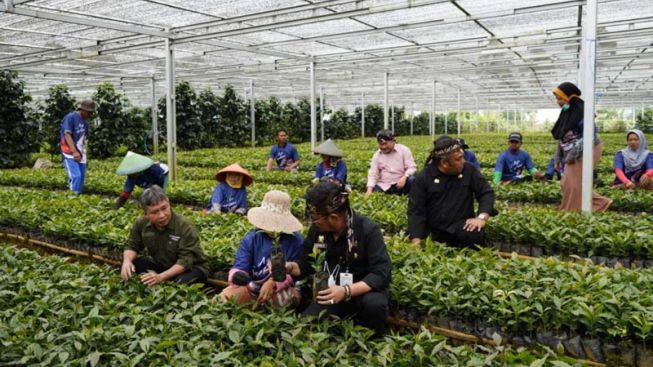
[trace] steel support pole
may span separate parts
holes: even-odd
[[[460,112],[460,89],[458,89],[457,98],[457,135],[460,136],[461,132],[461,128],[460,117],[461,119]]]
[[[395,108],[394,103],[391,103],[392,121],[391,130],[393,133],[394,135],[395,129]]]
[[[255,121],[255,108],[254,87],[253,80],[250,80],[250,110],[251,132],[251,143],[252,147],[255,147],[256,143],[256,134],[255,130],[256,126]]]
[[[158,111],[156,99],[156,83],[155,78],[151,78],[151,111],[152,131],[153,153],[155,155],[159,154],[158,137]]]
[[[384,75],[384,125],[384,129],[388,129],[389,118],[388,101],[388,72],[385,72]]]
[[[169,178],[172,183],[176,182],[177,175],[176,158],[176,110],[175,105],[176,101],[175,90],[174,63],[174,52],[171,46],[171,39],[165,39],[166,59],[166,83],[167,87],[166,96],[166,109],[167,131],[167,154],[169,170]]]
[[[365,136],[365,104],[364,93],[361,93],[361,138],[364,138]]]
[[[582,195],[582,202],[581,209],[584,214],[591,214],[592,208],[593,170],[593,156],[594,140],[593,138],[594,132],[595,90],[596,54],[596,33],[598,2],[597,0],[588,0],[586,7],[587,12],[583,26],[584,32],[582,53],[584,70],[583,74],[584,78],[584,109],[583,146]]]
[[[414,132],[414,102],[411,102],[411,106],[410,131],[410,135],[413,136]]]
[[[315,91],[315,63],[313,60],[310,64],[310,91],[311,125],[311,151],[315,150],[316,144],[316,120]]]
[[[320,141],[324,141],[325,138],[324,133],[325,126],[324,125],[324,93],[322,85],[320,88],[320,113],[321,133],[321,137]]]
[[[432,92],[431,107],[430,116],[431,114],[430,125],[430,132],[431,140],[434,140],[435,134],[435,123],[436,117],[435,113],[436,97],[436,82],[434,79],[432,82]]]

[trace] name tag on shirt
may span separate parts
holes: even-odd
[[[172,241],[177,242],[179,241],[181,237],[179,236],[173,235],[169,235],[169,239]]]
[[[342,272],[344,273],[340,273],[340,286],[350,285],[353,284],[353,274],[351,273],[346,273]]]

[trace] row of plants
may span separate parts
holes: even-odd
[[[393,276],[392,298],[398,305],[400,315],[485,336],[498,332],[504,338],[515,344],[539,343],[566,351],[578,357],[606,361],[611,365],[648,365],[651,333],[653,325],[653,295],[650,288],[653,272],[649,270],[614,269],[586,264],[564,263],[552,258],[523,261],[499,258],[486,249],[478,252],[468,250],[458,251],[429,243],[423,252],[415,253],[406,245],[390,244],[394,269]],[[390,241],[404,241],[397,237]]]
[[[542,331],[606,338],[611,341],[648,341],[653,334],[650,328],[653,317],[653,270],[646,269],[632,270],[562,262],[554,258],[526,261],[518,259],[502,259],[490,250],[475,251],[450,249],[428,243],[424,252],[417,252],[405,237],[393,235],[388,244],[393,266],[392,298],[399,309],[417,310],[420,314],[486,323],[500,332],[530,334]],[[35,232],[98,246],[110,246],[119,250],[127,237],[129,227],[139,214],[136,208],[117,211],[106,210],[110,203],[105,199],[91,196],[73,197],[58,193],[21,190],[12,195],[22,197],[22,203],[8,201],[11,193],[0,190],[0,199],[7,203],[0,211],[0,225],[19,226]],[[199,228],[203,248],[215,270],[225,270],[230,267],[239,241],[250,227],[245,218],[234,216],[206,216],[182,210],[182,214],[189,216]],[[61,213],[64,206],[71,214]]]
[[[290,311],[235,306],[206,296],[197,285],[192,287],[164,283],[149,289],[135,280],[123,284],[113,269],[91,265],[70,264],[65,259],[54,256],[41,258],[34,252],[0,245],[0,342],[0,365],[117,366],[191,365],[258,366],[406,366],[429,365],[468,366],[570,366],[574,361],[558,357],[548,350],[535,355],[522,348],[501,347],[494,349],[471,346],[452,346],[443,337],[435,335],[424,329],[414,333],[392,333],[380,339],[372,339],[370,331],[355,326],[349,321],[335,321],[313,322]]]
[[[497,203],[501,213],[488,223],[488,238],[498,249],[505,245],[529,245],[528,249],[508,248],[529,255],[579,255],[584,257],[599,256],[619,257],[631,260],[653,260],[653,250],[649,240],[653,234],[648,215],[631,215],[615,213],[597,213],[590,217],[575,213],[561,213],[552,208],[544,207],[509,206],[511,201],[554,203],[558,201],[558,192],[554,185],[539,184],[541,188],[532,190],[529,185],[497,188],[497,197],[508,203]],[[366,199],[361,191],[355,191],[350,194],[353,209],[371,217],[388,233],[403,234],[407,228],[407,198],[398,196],[374,195]],[[287,191],[295,201],[293,212],[300,217],[304,216],[302,196],[312,177],[305,177],[303,186],[299,182],[289,185],[285,178],[293,181],[293,177],[279,172],[268,173],[270,181],[256,184],[248,189],[248,207],[258,206],[264,194],[273,187]],[[66,189],[66,178],[64,172],[48,175],[42,172],[27,171],[16,174],[5,171],[0,174],[0,185],[17,185],[50,189]],[[213,180],[182,181],[168,191],[172,202],[200,207],[206,205],[215,184]],[[613,206],[623,210],[648,210],[653,200],[650,194],[636,196],[624,191],[612,190],[616,196]],[[89,175],[87,192],[105,195],[114,195],[122,188],[122,180],[117,176],[105,178]],[[5,188],[5,192],[13,192],[14,188]],[[12,197],[8,194],[7,202],[12,202]],[[274,176],[281,179],[275,181]],[[542,192],[550,194],[545,196]]]

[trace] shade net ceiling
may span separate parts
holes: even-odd
[[[556,107],[550,90],[562,81],[578,81],[585,1],[533,0],[411,0],[337,0],[329,1],[307,0],[123,0],[119,1],[69,0],[6,0],[0,17],[0,69],[16,70],[36,100],[43,99],[51,85],[65,83],[78,98],[91,96],[100,81],[112,81],[136,105],[151,105],[153,77],[157,99],[165,94],[166,57],[165,38],[171,39],[177,80],[187,80],[199,90],[209,87],[216,91],[230,83],[243,95],[253,82],[255,97],[277,96],[283,100],[292,100],[310,94],[310,62],[314,60],[317,94],[322,90],[329,106],[351,108],[362,103],[383,103],[384,73],[388,72],[389,103],[430,109],[435,81],[436,110],[456,109],[460,90],[462,109],[524,109]],[[596,91],[598,107],[648,107],[653,102],[653,0],[602,0],[598,4]]]

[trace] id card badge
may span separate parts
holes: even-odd
[[[351,285],[353,284],[353,274],[351,273],[346,273],[342,272],[344,273],[340,273],[340,286]]]

